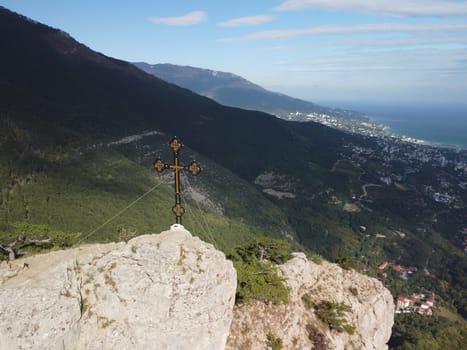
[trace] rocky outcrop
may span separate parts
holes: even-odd
[[[228,349],[267,349],[275,342],[282,342],[284,349],[348,350],[352,349],[375,350],[386,350],[393,322],[394,308],[392,295],[379,281],[324,261],[318,264],[307,260],[303,253],[295,253],[294,258],[279,267],[290,288],[289,304],[283,305],[269,305],[262,303],[234,306],[236,274],[231,263],[214,247],[195,238],[180,225],[174,225],[170,230],[157,235],[140,236],[125,243],[98,244],[33,256],[0,265],[0,350],[25,349],[191,349],[209,350]],[[355,332],[340,332],[318,317],[315,307],[323,302],[337,302],[350,306],[349,311],[345,313],[345,321]]]
[[[223,253],[194,237],[180,225],[174,225],[170,230],[157,235],[146,235],[135,238],[126,243],[89,245],[65,251],[58,251],[14,261],[10,265],[3,263],[0,268],[0,350],[25,349],[188,349],[224,349],[231,322],[236,286],[236,274],[230,261],[226,260]]]
[[[325,261],[317,264],[307,260],[304,254],[296,252],[294,258],[280,267],[291,289],[290,300],[287,305],[267,305],[263,303],[235,306],[234,317],[228,342],[228,349],[266,349],[274,340],[282,342],[284,349],[312,349],[325,350],[329,349],[342,350],[358,349],[367,350],[386,350],[394,319],[394,305],[392,295],[378,280],[362,275],[354,271],[348,271]],[[355,328],[355,332],[351,334],[330,329],[329,325],[318,318],[314,307],[324,301],[343,303],[351,307],[345,316],[347,323]]]

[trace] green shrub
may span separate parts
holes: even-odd
[[[79,241],[80,234],[73,232],[66,232],[58,230],[51,230],[48,225],[40,224],[34,224],[23,222],[17,222],[8,227],[7,232],[0,232],[0,245],[11,246],[17,258],[23,253],[21,252],[35,253],[55,247],[69,247],[75,244]],[[0,252],[7,256],[9,253],[5,250],[0,249]]]
[[[309,259],[316,264],[321,265],[324,259],[322,256],[316,253],[314,253],[310,255]]]
[[[355,330],[355,327],[347,322],[346,318],[346,314],[351,311],[351,307],[343,303],[324,301],[319,304],[315,306],[315,312],[319,319],[328,324],[329,327],[339,332],[345,332],[349,334],[354,334]]]
[[[289,288],[284,285],[284,279],[279,276],[277,267],[269,262],[265,262],[255,261],[247,263],[239,261],[234,261],[233,264],[237,271],[237,282],[236,303],[247,303],[253,301],[269,302],[275,304],[288,303]]]
[[[344,256],[344,257],[337,259],[336,262],[337,263],[344,269],[347,270],[355,269],[356,267],[356,262],[354,258],[349,256]]]
[[[269,261],[276,264],[281,264],[291,259],[291,243],[288,241],[264,237],[255,238],[254,242],[246,246],[239,247],[235,247],[231,255],[234,259],[241,260],[246,262],[255,261]]]
[[[79,233],[71,232],[67,232],[55,230],[53,230],[48,232],[48,236],[52,241],[55,246],[62,247],[70,247],[77,243],[78,243],[80,235]]]
[[[24,237],[28,239],[50,239],[52,244],[59,247],[67,247],[77,243],[79,239],[79,233],[73,232],[67,232],[58,230],[54,230],[50,229],[48,225],[42,224],[35,224],[23,222],[17,222],[12,225],[10,232],[0,234],[0,240],[13,240],[19,237]]]
[[[273,350],[281,350],[283,347],[283,342],[281,338],[277,337],[270,333],[268,334],[267,335],[267,345]]]
[[[275,239],[264,238],[260,238],[247,246],[234,248],[228,259],[232,260],[237,272],[237,282],[236,303],[247,303],[253,301],[269,302],[275,304],[288,303],[289,288],[284,283],[284,279],[279,276],[279,272],[277,266],[273,263],[282,263],[291,258],[291,247],[289,242]]]

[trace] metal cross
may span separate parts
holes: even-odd
[[[188,170],[191,174],[195,176],[199,174],[202,169],[194,159],[189,166],[180,165],[179,160],[179,152],[183,145],[175,135],[171,141],[170,140],[169,147],[173,150],[174,158],[174,164],[165,164],[160,158],[156,159],[153,165],[156,170],[160,175],[165,169],[169,169],[174,170],[175,174],[175,204],[172,208],[172,211],[175,215],[177,224],[181,224],[181,218],[185,211],[181,204],[180,187],[180,170]]]

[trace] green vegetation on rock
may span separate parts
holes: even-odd
[[[339,266],[346,270],[356,269],[356,263],[355,259],[350,256],[344,256],[344,257],[337,259],[336,263],[340,265]]]
[[[269,333],[268,335],[267,333],[267,344],[271,349],[272,350],[281,350],[283,347],[283,342],[281,338],[277,337],[273,334]]]
[[[156,178],[149,165],[159,155],[168,161],[172,156],[167,147],[169,135],[178,135],[188,147],[183,149],[183,156],[196,157],[206,169],[194,182],[194,195],[183,203],[187,210],[183,223],[193,234],[229,253],[235,245],[251,243],[256,236],[293,237],[299,244],[331,261],[348,256],[344,265],[380,278],[396,297],[423,288],[435,293],[436,301],[467,318],[467,261],[461,247],[467,225],[465,211],[467,200],[465,171],[455,165],[465,164],[466,151],[444,149],[348,134],[314,123],[290,123],[262,113],[226,107],[143,73],[128,63],[93,52],[57,30],[26,19],[1,7],[0,18],[0,34],[0,178],[0,244],[7,244],[22,234],[15,225],[42,225],[55,246],[65,246],[76,243],[127,240],[134,235],[164,231],[173,223],[173,190],[168,182]],[[255,259],[242,260],[249,255],[237,252],[236,260],[243,282],[245,296],[257,294],[247,290],[261,279],[264,286],[282,285],[267,277],[274,268],[266,266],[265,247],[254,252]],[[258,175],[266,172],[282,173],[288,181],[267,189],[290,192],[293,196],[281,199],[261,192],[267,188],[252,184]],[[380,271],[377,266],[384,261],[418,268],[418,272],[406,282],[394,272]],[[446,345],[461,337],[445,322],[439,322],[438,332],[450,335]],[[123,138],[149,131],[158,133],[139,142],[115,143]],[[433,194],[444,191],[453,199],[451,204],[434,201]],[[80,48],[71,55],[64,54],[63,47]],[[130,207],[126,207],[141,196],[145,197]]]
[[[333,302],[328,301],[324,301],[319,304],[315,306],[315,312],[319,319],[327,324],[330,328],[335,330],[339,332],[345,332],[352,335],[355,331],[355,326],[349,324],[345,317],[347,313],[351,312],[351,307],[343,303]]]
[[[266,238],[259,238],[249,245],[234,248],[228,257],[233,261],[234,266],[237,271],[237,284],[236,303],[248,303],[253,301],[257,301],[276,304],[288,303],[289,288],[284,283],[284,279],[280,277],[278,267],[274,264],[286,262],[290,258],[291,246],[289,241]]]

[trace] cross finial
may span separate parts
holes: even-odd
[[[175,135],[171,141],[170,140],[169,147],[173,150],[174,156],[174,164],[165,164],[160,158],[156,159],[153,165],[156,171],[160,174],[166,169],[170,169],[174,170],[175,174],[175,204],[172,208],[172,212],[173,212],[176,218],[176,223],[181,225],[181,218],[185,211],[181,204],[180,187],[180,170],[187,170],[194,176],[198,175],[202,169],[194,159],[189,166],[180,165],[179,160],[179,153],[183,145],[179,139]]]

